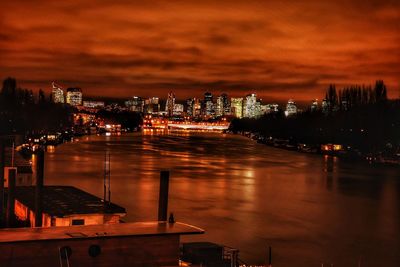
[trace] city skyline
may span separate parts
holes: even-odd
[[[0,72],[3,79],[9,76],[16,77],[21,87],[37,90],[41,88],[47,92],[52,91],[48,81],[54,80],[67,87],[82,87],[89,96],[127,97],[133,95],[164,95],[172,90],[183,99],[211,90],[217,93],[227,92],[234,97],[256,91],[260,98],[285,101],[291,97],[299,101],[307,101],[323,94],[330,83],[340,87],[352,84],[373,84],[374,80],[383,79],[387,85],[389,98],[398,98],[400,88],[399,5],[396,1],[358,1],[339,1],[324,3],[283,1],[265,3],[256,1],[246,2],[213,3],[209,2],[195,3],[190,1],[169,3],[155,1],[147,4],[123,1],[105,1],[100,4],[92,4],[75,1],[69,4],[46,1],[1,3],[2,16],[0,38]]]

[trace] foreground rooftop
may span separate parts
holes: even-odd
[[[118,237],[151,236],[185,235],[199,234],[203,234],[204,230],[188,224],[176,222],[177,223],[159,222],[136,222],[134,223],[108,224],[97,225],[75,226],[60,227],[32,228],[0,229],[0,244],[21,242],[40,241],[62,240],[79,239],[92,239]]]

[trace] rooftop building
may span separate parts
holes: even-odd
[[[56,226],[85,225],[89,225],[109,223],[119,223],[120,219],[127,214],[125,209],[113,203],[104,202],[102,199],[72,186],[44,186],[42,189],[42,209],[43,227]],[[15,215],[21,221],[29,222],[31,226],[34,226],[35,218],[35,186],[17,186],[15,190]]]

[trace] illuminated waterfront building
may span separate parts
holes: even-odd
[[[130,111],[137,112],[143,112],[143,101],[141,97],[137,96],[133,96],[133,98],[127,101],[125,101],[125,105]]]
[[[165,111],[166,111],[168,116],[173,116],[175,104],[175,96],[171,91],[168,95],[167,101],[166,102]]]
[[[298,110],[297,109],[296,103],[295,103],[293,99],[289,99],[287,104],[286,106],[285,115],[286,117],[296,115]]]
[[[231,98],[231,112],[234,117],[241,118],[243,117],[243,98]]]
[[[54,103],[64,103],[64,95],[62,87],[58,85],[54,82],[52,82],[52,99]]]
[[[78,106],[82,105],[82,92],[81,88],[68,88],[67,90],[66,99],[66,103],[71,105],[74,106]]]
[[[259,116],[260,114],[260,104],[257,100],[256,94],[253,93],[246,96],[243,103],[243,117],[251,118],[255,118]]]

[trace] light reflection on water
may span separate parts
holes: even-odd
[[[262,263],[266,257],[267,247],[272,246],[274,254],[274,266],[321,266],[322,262],[336,266],[356,266],[360,256],[365,266],[398,266],[400,259],[398,252],[400,245],[400,179],[396,168],[371,166],[359,163],[349,163],[327,156],[311,155],[276,149],[259,144],[242,137],[218,134],[194,134],[184,133],[184,135],[145,135],[136,134],[117,136],[90,136],[73,143],[65,144],[46,154],[45,184],[61,184],[74,185],[101,197],[104,150],[111,151],[112,200],[126,208],[128,212],[127,221],[155,220],[157,215],[159,171],[165,169],[171,170],[170,195],[170,211],[174,212],[176,219],[204,228],[207,232],[204,236],[185,238],[183,240],[207,240],[239,248],[241,257],[253,263]]]

